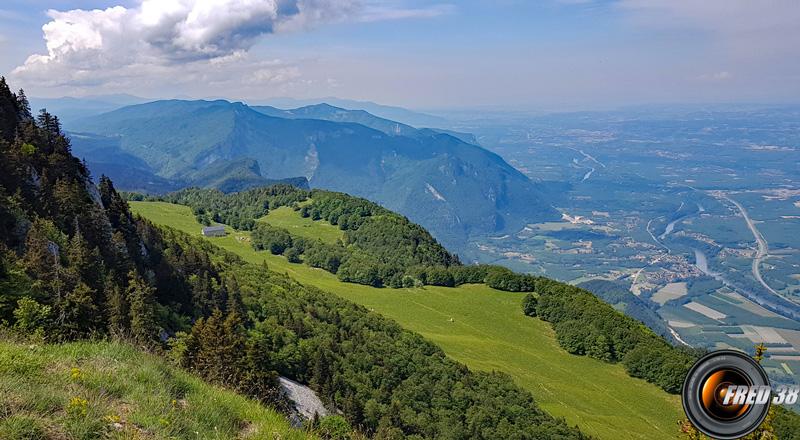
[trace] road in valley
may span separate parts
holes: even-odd
[[[755,279],[766,289],[775,295],[781,295],[768,285],[762,277],[760,267],[761,261],[768,256],[769,250],[768,242],[764,238],[753,222],[745,208],[738,202],[724,193],[720,192],[721,197],[735,205],[744,218],[749,229],[756,239],[757,247],[757,252],[752,264],[752,272]]]

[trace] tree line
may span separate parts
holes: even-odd
[[[284,255],[290,261],[324,269],[335,274],[343,281],[381,287],[411,287],[424,285],[455,286],[467,283],[485,283],[500,290],[513,291],[532,291],[533,279],[530,275],[518,274],[500,266],[476,265],[462,265],[457,256],[447,251],[428,231],[404,217],[365,199],[341,193],[315,189],[310,191],[284,184],[279,184],[230,194],[226,194],[218,190],[191,188],[161,196],[125,195],[130,200],[158,200],[190,206],[201,224],[224,223],[237,229],[253,231],[251,243],[256,250],[265,250],[277,255]],[[302,217],[326,221],[344,231],[344,241],[334,244],[291,235],[287,230],[256,221],[271,210],[283,206],[293,207]]]
[[[228,194],[216,189],[187,188],[179,191],[159,196],[146,196],[138,194],[127,194],[128,200],[156,200],[189,206],[193,209],[193,213],[201,224],[208,226],[214,223],[223,223],[240,230],[252,230],[256,225],[256,220],[268,214],[269,210],[284,206],[289,206],[307,199],[310,192],[288,184],[281,183]]]
[[[644,379],[673,394],[679,393],[688,370],[702,353],[696,350],[674,347],[640,322],[617,311],[589,292],[577,287],[544,278],[537,278],[535,285],[536,295],[528,294],[523,302],[523,312],[529,316],[535,316],[552,324],[560,346],[571,354],[584,355],[608,362],[622,362],[630,376]]]

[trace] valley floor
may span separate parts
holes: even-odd
[[[668,395],[655,386],[628,376],[623,367],[584,357],[570,355],[560,348],[548,323],[524,316],[521,311],[522,294],[502,292],[480,285],[470,285],[453,288],[428,286],[415,289],[382,289],[340,282],[335,275],[300,264],[290,264],[284,257],[254,251],[249,243],[249,234],[228,229],[228,236],[208,240],[254,263],[268,262],[270,269],[287,273],[297,280],[348,299],[395,320],[406,328],[419,333],[438,345],[451,357],[475,370],[502,371],[512,376],[517,383],[531,392],[542,407],[554,416],[563,417],[571,424],[576,424],[586,433],[605,439],[671,439],[677,436],[677,422],[683,417],[678,396]],[[130,202],[131,210],[158,224],[172,227],[199,236],[201,228],[188,207],[159,202]],[[280,225],[286,228],[288,212],[280,211]],[[317,225],[309,225],[310,233]],[[303,224],[298,215],[297,224]],[[271,222],[268,215],[263,221]]]

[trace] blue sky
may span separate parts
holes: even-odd
[[[127,1],[5,0],[0,7],[0,72],[35,96],[91,95],[124,92],[154,98],[182,96],[256,100],[279,96],[302,98],[334,96],[421,108],[483,107],[528,109],[593,108],[646,103],[734,102],[798,102],[800,96],[800,4],[795,0],[603,0],[498,0],[438,1],[416,0],[161,0]]]

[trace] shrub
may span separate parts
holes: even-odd
[[[328,416],[321,419],[319,424],[318,431],[323,438],[333,440],[345,440],[350,439],[350,436],[352,429],[347,421],[342,416]]]
[[[17,307],[13,313],[15,319],[14,328],[22,334],[35,335],[40,337],[44,337],[46,331],[50,324],[51,307],[47,305],[43,305],[31,298],[25,297],[17,301]]]
[[[290,247],[284,251],[284,255],[290,263],[300,263],[302,262],[301,258],[301,254],[298,250],[298,249],[294,247]]]
[[[537,316],[536,309],[538,302],[537,297],[532,294],[527,294],[523,300],[523,310],[525,315],[533,317]]]

